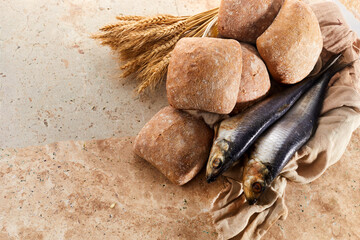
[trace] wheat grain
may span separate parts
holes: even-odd
[[[172,39],[164,44],[159,44],[155,45],[150,49],[137,56],[137,57],[131,60],[124,65],[120,66],[122,67],[120,68],[124,70],[122,76],[126,77],[133,73],[138,72],[142,72],[151,66],[151,62],[156,62],[157,59],[161,59],[163,56],[168,54],[173,48],[178,40],[178,36]],[[139,77],[140,79],[145,77]],[[146,63],[148,64],[143,64]]]
[[[119,27],[135,23],[137,21],[131,20],[127,21],[119,21],[118,23],[112,24],[107,25],[99,29],[101,31],[105,31],[103,32],[109,31],[117,27]]]
[[[147,17],[142,16],[128,15],[123,15],[121,16],[116,16],[116,19],[122,21],[138,21],[143,19]]]
[[[169,26],[165,28],[161,28],[159,29],[155,28],[145,32],[137,32],[136,34],[132,35],[125,39],[123,43],[119,43],[119,48],[123,53],[126,57],[133,57],[149,49],[153,46],[166,44],[167,42],[171,40],[182,32],[185,27],[186,22],[182,21],[175,24]]]
[[[166,74],[171,54],[171,52],[169,52],[162,60],[153,65],[149,67],[140,75],[138,76],[142,79],[144,79],[140,85],[136,88],[137,93],[142,93],[146,88],[151,87],[152,89],[160,82],[164,79]]]
[[[147,88],[153,88],[165,77],[172,50],[179,39],[185,37],[201,36],[206,30],[209,31],[207,27],[219,13],[217,8],[191,16],[182,16],[160,15],[152,17],[130,16],[120,16],[116,17],[120,22],[105,26],[100,29],[103,33],[91,37],[100,40],[102,45],[107,45],[119,54],[120,60],[126,64],[121,65],[122,77],[125,77],[135,73],[141,83],[136,90],[139,94]]]

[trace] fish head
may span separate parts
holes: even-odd
[[[243,174],[243,188],[246,199],[250,205],[252,205],[256,203],[265,189],[266,189],[269,183],[269,173],[270,173],[268,169],[264,164],[259,161],[255,159],[248,159],[244,167]]]
[[[230,159],[228,151],[229,151],[229,142],[224,139],[218,139],[220,140],[215,140],[211,149],[206,169],[206,178],[208,183],[215,181],[218,176],[219,176],[227,169],[231,166],[232,162]]]

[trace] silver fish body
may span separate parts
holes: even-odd
[[[207,164],[206,177],[208,182],[212,182],[225,171],[239,161],[240,157],[245,153],[254,142],[265,130],[286,113],[297,100],[309,89],[317,82],[322,73],[337,61],[340,56],[339,54],[327,64],[320,73],[312,77],[310,77],[278,94],[271,96],[256,104],[242,113],[230,118],[223,120],[215,129],[214,141]]]
[[[337,72],[349,64],[341,64],[322,75],[320,80],[294,104],[294,105],[284,116],[268,129],[257,139],[252,147],[245,165],[243,173],[243,185],[246,198],[250,204],[255,203],[264,191],[279,174],[295,153],[299,149],[309,140],[317,126],[317,122],[323,103],[324,96],[326,92],[327,86],[330,78]]]

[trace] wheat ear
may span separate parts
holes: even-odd
[[[191,16],[182,16],[160,15],[152,17],[132,16],[120,16],[116,17],[119,22],[105,26],[99,29],[102,32],[91,37],[100,40],[102,45],[106,45],[119,54],[119,58],[122,63],[121,67],[123,78],[134,73],[141,82],[136,91],[141,94],[146,88],[154,89],[157,84],[165,77],[170,59],[171,53],[177,41],[184,37],[197,37],[211,31],[208,27],[211,23],[213,26],[214,19],[218,13],[218,7],[211,10]]]

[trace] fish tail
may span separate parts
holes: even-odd
[[[342,53],[339,53],[339,54],[332,56],[326,63],[323,67],[321,71],[317,74],[318,76],[321,75],[334,65],[336,63],[337,63],[342,55]]]
[[[339,59],[341,55],[336,55],[338,56],[334,63],[336,62],[340,62],[336,64],[332,64],[329,68],[329,72],[328,70],[329,77],[331,77],[337,73],[338,72],[351,65],[356,61],[360,59],[359,58],[351,61],[349,62],[341,62],[341,60],[339,60]]]
[[[342,53],[339,53],[339,54],[332,56],[325,64],[318,73],[314,74],[314,75],[307,77],[307,81],[305,81],[301,82],[299,86],[302,85],[303,90],[301,94],[298,96],[300,96],[310,88],[317,82],[320,80],[322,75],[329,73],[330,69],[338,65],[338,61],[339,62],[342,55]],[[331,76],[336,73],[335,71]]]

